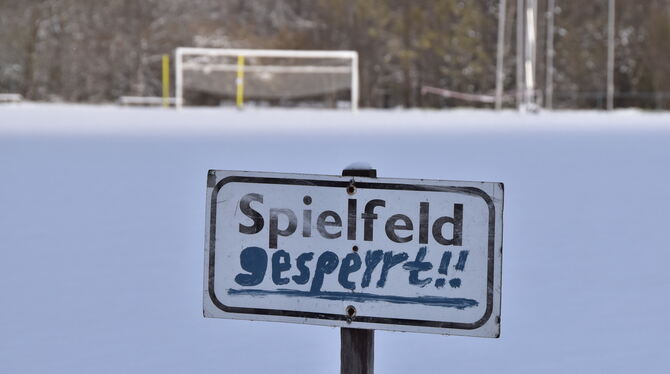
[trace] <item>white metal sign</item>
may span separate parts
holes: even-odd
[[[399,179],[227,171],[212,171],[208,174],[204,290],[204,315],[210,317],[303,323],[344,327],[495,337],[499,337],[502,241],[503,184],[499,183]]]

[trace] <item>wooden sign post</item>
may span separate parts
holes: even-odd
[[[374,374],[374,330],[368,329],[341,328],[340,374]],[[342,176],[358,176],[376,178],[376,169],[346,169],[342,171]]]

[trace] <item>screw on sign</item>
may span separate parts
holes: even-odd
[[[208,202],[206,240],[204,313],[206,317],[230,318],[303,323],[367,330],[377,329],[490,337],[499,336],[503,190],[502,183],[377,178],[358,169],[349,175],[338,176],[228,171],[211,171],[208,178]]]

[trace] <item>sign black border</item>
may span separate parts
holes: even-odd
[[[335,187],[346,188],[352,179],[356,180],[356,187],[366,189],[422,191],[461,193],[467,195],[480,197],[486,202],[489,209],[488,257],[487,266],[487,301],[485,313],[478,321],[471,323],[449,322],[363,316],[355,316],[354,322],[395,325],[472,330],[483,326],[492,315],[493,309],[495,242],[495,208],[492,198],[482,190],[474,187],[465,187],[393,183],[360,181],[353,177],[345,177],[347,180],[325,180],[240,176],[230,176],[220,180],[213,188],[210,201],[209,256],[208,293],[213,304],[226,313],[264,315],[346,321],[348,317],[343,314],[334,314],[271,309],[232,307],[224,305],[217,297],[214,290],[215,265],[216,211],[218,193],[224,185],[235,182],[241,183],[300,185],[319,187]]]

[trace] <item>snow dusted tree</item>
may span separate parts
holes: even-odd
[[[160,95],[161,55],[172,54],[177,46],[314,49],[355,49],[360,54],[361,105],[366,106],[440,106],[457,104],[438,97],[421,96],[421,86],[430,85],[471,93],[491,93],[495,85],[495,61],[498,0],[470,2],[458,0],[155,0],[109,0],[105,1],[69,0],[0,0],[0,92],[18,92],[33,100],[58,100],[96,102],[111,101],[122,95]],[[670,108],[670,43],[670,0],[650,0],[642,2],[617,2],[615,65],[615,83],[618,93],[633,96],[617,98],[619,104],[658,108]],[[591,1],[557,0],[555,47],[555,106],[595,107],[604,88],[606,42],[607,0]],[[513,54],[515,2],[508,2],[507,55],[505,62],[507,68],[506,91],[514,91]],[[538,56],[544,56],[545,17],[538,17]],[[544,76],[544,59],[538,58],[537,75]],[[539,15],[546,14],[546,2],[539,1]]]

